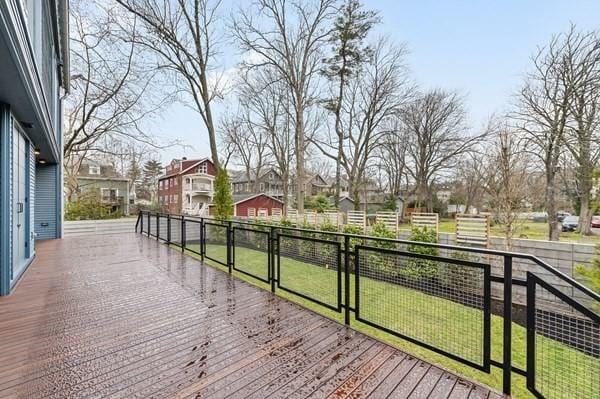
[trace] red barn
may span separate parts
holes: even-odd
[[[273,216],[273,209],[280,209],[283,213],[284,202],[278,199],[262,193],[260,194],[242,194],[233,196],[234,202],[234,216],[241,217],[249,217],[249,210],[254,209],[254,214],[259,216],[259,211],[265,212],[269,216]]]

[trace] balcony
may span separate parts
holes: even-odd
[[[185,190],[187,191],[201,193],[211,193],[213,190],[212,185],[209,183],[202,183],[192,182],[194,183],[189,183],[185,184]]]
[[[135,233],[115,235],[75,237],[38,243],[36,259],[13,296],[0,299],[0,397],[49,397],[71,398],[196,397],[286,397],[312,395],[319,398],[335,392],[371,393],[377,399],[377,392],[389,393],[437,386],[445,392],[468,390],[488,394],[487,390],[375,340],[221,272],[156,241]]]

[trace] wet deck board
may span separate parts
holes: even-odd
[[[223,273],[154,241],[133,233],[98,237],[88,236],[40,242],[36,244],[37,257],[12,295],[0,299],[0,398],[224,398],[304,398],[427,397],[478,398],[497,397],[486,388],[472,383]]]

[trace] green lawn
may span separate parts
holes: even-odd
[[[529,221],[518,222],[516,231],[515,238],[522,238],[538,240],[547,240],[548,236],[548,227],[547,223],[541,223]],[[574,232],[563,232],[560,236],[560,241],[567,242],[575,242],[589,244],[600,244],[600,234],[597,234],[589,236],[582,236],[578,233]],[[439,225],[439,231],[446,233],[455,233],[455,220],[451,219],[441,219]],[[501,225],[495,225],[490,228],[491,235],[501,237],[504,235]],[[410,223],[405,223],[398,226],[402,230],[410,230]]]
[[[379,324],[429,343],[440,348],[476,362],[481,358],[481,334],[482,312],[475,309],[404,287],[370,279],[361,278],[361,315]],[[537,370],[539,381],[545,381],[550,385],[556,383],[557,376],[565,387],[575,386],[583,380],[589,385],[582,387],[582,397],[600,397],[600,381],[590,382],[600,371],[600,361],[552,340],[538,337],[539,352],[545,355],[545,367]],[[284,286],[306,294],[311,293],[323,302],[334,305],[337,301],[336,271],[282,257],[281,267],[282,271],[281,282]],[[387,333],[357,321],[351,315],[351,326],[355,329],[443,367],[492,387],[500,391],[502,386],[502,370],[493,366],[489,375]],[[266,253],[243,248],[236,248],[236,264],[238,268],[260,276],[266,275]],[[277,290],[276,294],[339,322],[343,322],[343,315],[283,290]],[[525,356],[526,329],[513,323],[513,360],[515,365],[525,369]],[[492,359],[502,361],[503,324],[501,317],[492,316]],[[531,396],[525,386],[525,378],[513,373],[513,395],[518,398]],[[225,259],[225,246],[207,245],[207,252],[219,259]],[[269,285],[240,273],[235,273],[239,278],[264,289],[269,289]],[[351,303],[354,307],[354,282],[352,277],[351,284]],[[227,268],[208,261],[213,266],[223,271]],[[573,370],[573,364],[579,365],[579,369]]]

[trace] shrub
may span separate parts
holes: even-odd
[[[414,258],[412,258],[407,261],[405,266],[402,270],[401,274],[406,277],[412,279],[416,279],[433,278],[438,276],[438,265],[436,261]],[[414,242],[437,243],[437,235],[435,230],[430,229],[424,228],[413,228],[409,240]],[[408,244],[407,249],[411,253],[436,256],[438,255],[438,249],[435,247],[424,246],[417,244]]]
[[[395,233],[388,228],[383,222],[376,222],[372,227],[372,236],[379,238],[388,239],[396,239]],[[386,248],[391,249],[395,246],[394,242],[389,241],[385,241],[375,240],[374,246],[381,248]]]
[[[357,235],[362,235],[364,234],[364,230],[361,226],[353,225],[344,225],[343,228],[343,233]],[[356,245],[360,245],[363,240],[360,238],[356,238],[352,237],[351,239],[350,237],[350,250],[353,251]]]
[[[113,219],[122,217],[123,215],[122,211],[112,212],[101,203],[99,190],[92,189],[79,194],[77,200],[66,203],[65,212],[65,220],[69,221],[76,220],[90,220]]]

